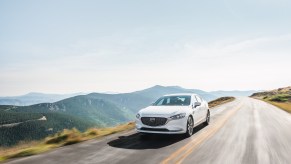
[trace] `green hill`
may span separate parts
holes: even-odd
[[[70,129],[74,127],[82,131],[86,130],[86,129],[95,125],[95,123],[85,120],[83,120],[74,116],[64,114],[56,112],[40,113],[28,113],[8,111],[0,110],[0,121],[1,119],[0,128],[0,147],[5,146],[9,146],[14,145],[21,141],[29,141],[42,139],[51,134],[53,134],[64,129]],[[1,106],[0,108],[4,109]]]
[[[168,87],[160,86],[156,86],[143,90],[130,93],[116,94],[111,94],[93,93],[86,95],[81,95],[69,98],[53,103],[43,103],[26,106],[10,106],[4,105],[0,106],[0,128],[1,132],[0,137],[1,141],[0,146],[8,146],[13,145],[23,140],[31,140],[40,139],[64,129],[70,129],[74,127],[82,131],[90,127],[107,127],[133,120],[137,111],[147,106],[153,102],[159,97],[165,94],[182,93],[195,93],[199,94],[207,100],[212,100],[216,98],[215,96],[201,90],[187,89],[175,86]],[[45,116],[46,120],[37,120]]]
[[[48,113],[48,112],[52,113],[56,112],[71,115],[79,118],[84,120],[88,120],[95,123],[98,126],[104,126],[115,125],[115,124],[128,121],[134,117],[134,114],[128,109],[117,104],[112,103],[105,100],[93,97],[88,95],[78,96],[70,98],[54,103],[45,103],[28,106],[14,108],[9,111],[13,112],[36,113]]]

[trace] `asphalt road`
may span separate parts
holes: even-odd
[[[10,164],[62,164],[73,163],[88,164],[103,163],[107,164],[119,163],[130,164],[134,163],[138,164],[147,163],[184,163],[235,164],[240,163],[251,164],[255,163],[262,164],[291,164],[291,115],[273,106],[259,100],[248,98],[238,98],[235,101],[222,105],[211,110],[211,122],[209,126],[199,126],[194,129],[195,133],[191,138],[184,138],[180,135],[155,135],[148,138],[144,138],[140,135],[132,131],[115,134],[99,140],[92,140],[77,144],[60,148],[47,153],[29,157],[16,159],[6,162]]]

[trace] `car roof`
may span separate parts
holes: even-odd
[[[190,96],[195,95],[195,96],[198,94],[190,93],[177,93],[173,94],[168,94],[163,96]]]

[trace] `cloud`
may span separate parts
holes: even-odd
[[[257,37],[248,39],[232,38],[228,38],[221,40],[213,40],[206,43],[199,43],[194,40],[182,38],[161,43],[154,41],[150,42],[151,38],[144,37],[140,38],[136,36],[129,38],[125,37],[109,38],[102,38],[105,40],[84,40],[67,45],[63,47],[45,48],[33,48],[31,52],[37,52],[42,55],[32,60],[27,56],[23,58],[22,63],[10,63],[16,67],[8,69],[7,67],[0,70],[1,86],[6,86],[0,90],[8,92],[16,85],[18,91],[39,91],[46,92],[50,91],[59,92],[77,92],[84,91],[88,92],[98,90],[104,91],[109,90],[113,91],[124,92],[157,84],[168,85],[179,85],[191,88],[198,88],[207,90],[224,89],[257,89],[269,87],[273,84],[280,84],[286,81],[286,75],[290,69],[290,56],[291,48],[289,45],[291,38],[290,34],[285,35]],[[29,47],[25,50],[29,53]],[[43,60],[41,56],[46,56]]]

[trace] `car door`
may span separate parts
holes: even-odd
[[[199,118],[198,115],[198,108],[193,106],[196,104],[194,103],[198,101],[197,100],[195,96],[192,96],[192,103],[191,101],[192,112],[194,119],[194,124],[195,126]]]
[[[201,101],[202,100],[203,111],[202,114],[203,112],[202,117],[203,115],[205,119],[207,114],[208,108],[207,103],[204,99],[200,97]]]
[[[205,112],[205,102],[204,104],[203,99],[198,96],[196,96],[197,101],[201,103],[201,105],[197,107],[198,109],[198,117],[199,117],[197,121],[199,122],[203,121],[206,115]]]
[[[193,107],[194,113],[194,124],[196,125],[201,121],[202,115],[201,111],[203,110],[202,104],[199,106],[194,107],[196,106],[194,106],[195,102],[198,102],[203,103],[200,101],[202,100],[197,97],[197,96],[193,96],[193,105],[194,109]]]

